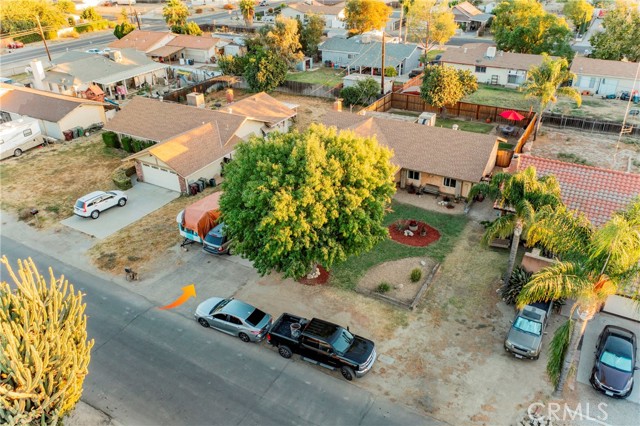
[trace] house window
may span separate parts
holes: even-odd
[[[594,88],[596,83],[596,79],[597,78],[594,77],[590,78],[589,84],[589,88]]]
[[[446,187],[455,188],[457,183],[455,179],[451,178],[445,177],[443,181],[443,185]]]
[[[420,180],[420,172],[411,170],[408,170],[408,179],[415,180]]]
[[[478,73],[486,73],[486,67],[484,66],[475,66],[475,72]]]
[[[352,59],[356,56],[354,54],[348,54],[348,59]]]
[[[519,80],[517,75],[508,75],[508,84],[517,84],[519,83],[518,79]]]

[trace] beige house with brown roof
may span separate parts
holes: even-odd
[[[126,35],[122,38],[113,42],[108,45],[111,49],[126,49],[128,48],[147,53],[163,46],[177,36],[170,32],[137,30],[136,29]]]
[[[264,92],[262,92],[232,103],[223,108],[222,111],[244,116],[251,120],[260,122],[264,124],[261,129],[264,134],[276,131],[284,133],[288,132],[297,114],[297,105],[287,104],[279,101]]]
[[[291,3],[281,10],[281,14],[287,18],[298,19],[304,23],[308,20],[308,15],[314,14],[323,16],[325,20],[325,28],[345,28],[345,3],[341,2],[331,5],[325,5],[319,2],[313,1],[310,3],[305,2],[295,3]]]
[[[401,188],[411,184],[417,186],[428,185],[443,194],[466,197],[472,186],[491,173],[495,165],[498,146],[498,139],[494,136],[435,127],[375,116],[359,115],[347,113],[330,112],[322,119],[325,126],[333,126],[340,130],[352,130],[359,136],[376,137],[379,143],[393,150],[392,162],[399,168],[395,179]]]
[[[539,66],[544,61],[541,55],[526,54],[498,51],[494,45],[487,43],[467,43],[458,48],[450,48],[443,52],[440,61],[442,65],[448,65],[458,69],[471,71],[476,77],[479,83],[501,85],[511,87],[518,87],[526,80],[529,69],[534,66]]]
[[[213,57],[217,56],[217,47],[220,39],[207,36],[178,35],[167,43],[165,47],[180,48],[179,55],[180,58],[185,60],[192,59],[196,62],[205,63],[209,63]]]
[[[636,82],[634,87],[634,80],[640,64],[638,63],[597,59],[582,57],[574,57],[570,71],[577,75],[575,80],[574,78],[572,85],[580,90],[581,92],[606,96],[606,95],[615,94],[619,95],[621,91],[640,91],[640,81]]]

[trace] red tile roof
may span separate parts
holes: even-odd
[[[581,165],[522,154],[512,160],[509,172],[516,172],[525,169],[529,166],[534,166],[539,176],[554,174],[560,185],[563,202],[570,208],[584,213],[594,226],[599,226],[607,222],[614,212],[622,210],[640,193],[640,174],[623,172],[601,168]]]

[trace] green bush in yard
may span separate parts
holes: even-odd
[[[124,151],[129,152],[133,152],[132,149],[132,138],[131,138],[127,136],[123,136],[121,139],[121,146]]]
[[[132,140],[131,145],[132,149],[133,150],[128,152],[138,152],[143,150],[153,145],[154,144],[153,142],[138,140]]]
[[[115,185],[121,190],[126,190],[132,187],[131,179],[127,175],[125,168],[117,168],[112,175],[112,179]]]
[[[120,143],[117,136],[114,132],[107,131],[102,134],[103,141],[105,145],[106,146],[110,148],[116,148],[116,149],[120,148]]]
[[[422,272],[420,268],[416,268],[411,271],[410,278],[411,282],[416,283],[420,280],[422,276]]]
[[[391,289],[391,285],[385,282],[382,282],[377,286],[376,291],[377,292],[381,294],[383,294],[389,292]]]

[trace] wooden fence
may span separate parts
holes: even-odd
[[[338,97],[341,89],[342,89],[342,84],[331,87],[319,84],[315,84],[303,82],[289,81],[284,81],[282,85],[275,88],[274,91],[284,93],[306,96],[334,99]],[[248,89],[247,82],[241,79],[231,87],[241,89]]]
[[[542,117],[544,125],[563,128],[572,128],[593,133],[611,133],[620,134],[622,127],[622,123],[603,120],[596,120],[588,118],[583,118],[572,116],[566,116],[561,114],[549,113],[544,113]],[[640,126],[633,126],[629,125],[627,136],[640,136]]]
[[[208,88],[216,84],[225,85],[225,81],[219,76],[194,84],[190,86],[181,88],[168,93],[163,94],[162,96],[164,100],[176,102],[181,102],[185,100],[187,94],[195,92],[200,93],[205,93]]]

